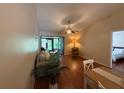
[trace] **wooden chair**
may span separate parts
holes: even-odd
[[[89,71],[89,70],[94,68],[94,64],[93,66],[94,60],[92,59],[88,59],[90,60],[85,60],[83,61],[84,69],[85,71]]]

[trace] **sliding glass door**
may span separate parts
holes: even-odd
[[[54,36],[50,37],[52,36],[48,37],[49,36],[45,37],[47,36],[41,36],[41,40],[40,38],[41,43],[41,47],[43,47],[48,51],[50,52],[51,51],[57,50],[60,54],[64,54],[64,37],[52,37]]]

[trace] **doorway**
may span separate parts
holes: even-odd
[[[64,53],[64,37],[60,36],[41,36],[40,39],[40,47],[44,47],[48,52],[56,51],[54,50],[58,51],[59,54],[63,55]]]
[[[124,72],[124,31],[115,31],[117,32],[112,32],[112,47],[111,51],[112,50],[111,54],[111,58],[112,62],[111,60],[112,66],[112,68],[118,70],[122,72]]]

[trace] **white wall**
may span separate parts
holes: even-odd
[[[34,10],[34,6],[31,4],[0,4],[0,88],[32,88],[33,83],[33,79],[31,76],[31,71],[33,67],[34,61],[36,55],[37,47],[37,42],[34,37],[35,26],[34,24],[35,16],[33,12]]]
[[[44,31],[40,31],[39,29],[39,36],[61,36],[61,34],[57,32],[51,31],[52,32],[48,31],[50,32]]]
[[[113,38],[112,45],[118,47],[124,47],[124,31],[120,31],[118,32],[113,32]]]
[[[98,62],[110,67],[111,67],[111,53],[112,33],[113,31],[117,31],[124,30],[124,12],[122,8],[122,11],[119,12],[115,14],[110,17],[105,18],[94,24],[86,30],[82,32],[84,35],[84,41],[82,42],[82,46],[84,46],[84,49],[83,56],[89,58],[93,58],[98,61]]]

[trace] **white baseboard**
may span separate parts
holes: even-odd
[[[97,61],[94,61],[97,63],[106,67],[110,68],[112,68],[104,64]]]

